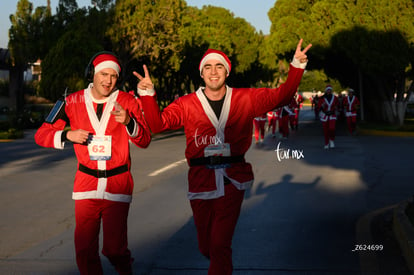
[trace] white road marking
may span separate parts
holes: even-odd
[[[176,167],[181,164],[187,161],[185,160],[187,159],[184,159],[177,161],[155,171],[149,174],[148,176],[153,177],[151,176],[156,176],[166,171]]]

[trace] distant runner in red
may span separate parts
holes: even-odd
[[[303,102],[304,100],[302,95],[297,92],[293,98],[290,105],[289,106],[290,110],[294,113],[290,116],[290,125],[292,130],[298,130],[299,118],[300,109],[302,108]]]
[[[354,91],[353,89],[349,89],[348,91],[348,95],[343,99],[343,105],[347,121],[347,125],[349,133],[351,134],[355,134],[357,118],[357,111],[359,107],[360,103],[359,99],[354,95]]]
[[[337,117],[336,114],[339,103],[338,99],[333,93],[333,89],[331,85],[326,85],[325,92],[323,96],[319,98],[318,102],[318,106],[317,108],[319,112],[320,119],[322,123],[324,136],[325,146],[324,144],[324,149],[335,148],[335,142],[334,144],[335,137],[336,125],[336,121]]]
[[[289,135],[289,121],[291,117],[295,115],[294,112],[292,112],[288,105],[286,105],[279,109],[278,118],[279,116],[279,133],[281,134],[281,138],[283,139],[287,139]]]
[[[268,131],[272,130],[271,131],[273,139],[274,138],[276,137],[276,129],[278,120],[278,116],[277,109],[275,109],[267,113],[268,125]]]
[[[255,143],[258,144],[263,142],[264,141],[265,131],[265,125],[267,120],[267,116],[266,114],[262,114],[264,115],[254,118],[253,124],[254,122],[254,129]]]

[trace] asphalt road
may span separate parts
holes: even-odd
[[[406,272],[402,259],[386,232],[380,230],[387,226],[388,208],[412,196],[412,156],[414,152],[414,138],[399,137],[351,136],[346,133],[344,125],[338,123],[336,149],[324,150],[321,125],[315,121],[311,110],[302,110],[299,130],[291,133],[287,140],[274,139],[268,133],[263,145],[257,146],[253,144],[246,157],[253,165],[256,183],[247,193],[233,243],[234,274],[402,274]],[[28,131],[25,139],[7,143],[0,143],[0,274],[78,274],[74,258],[73,236],[74,224],[73,204],[71,194],[76,162],[72,148],[61,151],[37,147],[33,142],[33,131]],[[187,165],[184,160],[185,139],[179,131],[170,135],[156,136],[148,149],[131,148],[131,155],[135,190],[129,218],[129,243],[134,259],[135,274],[207,274],[208,262],[198,252],[191,211],[186,195],[187,188],[186,181]],[[382,251],[354,251],[359,245],[383,245]],[[102,257],[106,274],[115,274],[107,260]],[[384,258],[392,265],[384,267]]]

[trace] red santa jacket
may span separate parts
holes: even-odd
[[[289,114],[291,115],[295,115],[295,111],[298,111],[300,106],[296,98],[296,96],[294,96],[291,101],[289,105],[288,106],[288,107],[293,114]]]
[[[88,131],[93,135],[107,135],[112,137],[111,156],[110,160],[91,160],[88,151],[88,146],[85,144],[74,144],[74,148],[78,161],[78,166],[83,165],[90,169],[109,170],[125,165],[128,167],[128,171],[109,177],[95,177],[78,170],[75,177],[73,192],[73,199],[105,199],[115,201],[130,202],[132,198],[133,184],[133,179],[129,171],[131,163],[129,149],[129,141],[138,146],[144,148],[148,146],[151,140],[150,131],[138,107],[136,99],[127,93],[119,91],[113,92],[105,102],[104,109],[100,121],[96,115],[96,104],[90,93],[90,85],[87,89],[76,92],[66,97],[65,112],[70,124],[71,130],[82,129]],[[64,120],[60,119],[53,124],[45,122],[38,130],[35,135],[35,140],[38,145],[45,147],[60,149],[64,149],[64,143],[61,139],[62,132],[67,124]],[[127,127],[116,121],[110,113],[114,108],[115,101],[119,103],[135,121],[135,127],[133,133],[128,132]]]
[[[274,109],[274,110],[267,112],[267,117],[269,121],[274,120],[272,119],[277,119],[278,117],[278,109]]]
[[[295,109],[301,109],[303,104],[304,100],[302,95],[298,93],[296,93],[294,97],[294,100],[296,103]]]
[[[179,98],[160,112],[155,96],[142,96],[141,100],[146,119],[152,131],[157,132],[184,127],[186,138],[186,145],[185,155],[190,165],[192,159],[204,157],[206,147],[212,144],[230,144],[231,156],[243,156],[251,145],[252,135],[253,119],[280,106],[287,105],[296,91],[301,79],[304,70],[291,66],[287,81],[278,88],[273,89],[265,88],[227,88],[220,119],[217,118],[201,88],[194,93]],[[209,169],[205,166],[191,166],[188,175],[189,186],[188,199],[207,199],[216,198],[224,195],[224,175],[239,189],[247,189],[253,182],[253,174],[251,165],[246,162],[232,163],[230,167],[213,169]]]
[[[262,114],[261,116],[253,118],[257,121],[261,121],[264,122],[262,121],[266,122],[267,120],[267,113]]]
[[[339,100],[333,93],[329,100],[326,96],[321,97],[318,101],[318,107],[320,119],[322,122],[326,122],[328,120],[336,120],[336,112],[339,104]]]
[[[358,115],[357,114],[357,109],[360,103],[357,97],[355,96],[346,96],[343,100],[343,104],[345,113],[347,117],[354,116]]]

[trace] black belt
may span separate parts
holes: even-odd
[[[89,175],[93,176],[97,178],[106,178],[120,174],[128,171],[128,166],[127,164],[108,170],[106,170],[92,169],[86,166],[79,163],[79,171],[80,171]]]
[[[197,158],[190,159],[190,166],[209,165],[217,165],[235,163],[240,162],[244,162],[244,155],[240,155],[238,156],[213,156]]]

